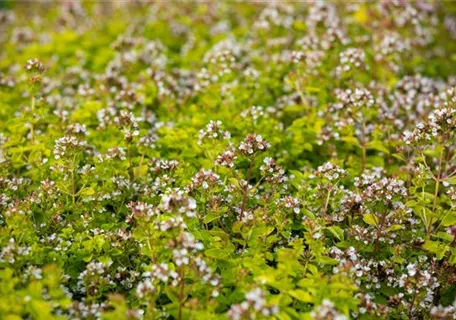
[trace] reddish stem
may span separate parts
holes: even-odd
[[[185,285],[183,273],[183,269],[182,266],[179,273],[180,281],[181,281],[180,284],[179,300],[178,319],[178,320],[182,320],[182,311],[184,295],[184,287]]]
[[[247,197],[248,192],[249,182],[250,181],[253,168],[254,158],[256,157],[252,157],[248,173],[247,182],[244,188],[243,193],[243,197],[241,206],[240,219],[242,221],[246,203]]]

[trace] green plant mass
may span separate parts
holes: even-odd
[[[398,319],[445,320],[456,318],[456,1],[386,0],[354,1],[78,1],[0,1],[0,320],[90,319],[238,320],[257,319],[298,320]]]

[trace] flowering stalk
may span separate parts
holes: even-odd
[[[179,272],[179,276],[180,280],[178,300],[179,301],[178,314],[178,320],[182,320],[182,315],[184,300],[184,290],[185,286],[184,275],[184,271],[183,266],[181,266]]]
[[[438,172],[436,178],[436,183],[435,187],[433,205],[432,209],[433,213],[435,211],[438,199],[438,196],[439,188],[442,176],[442,164],[445,147],[443,146],[442,146],[439,157],[438,166]]]
[[[247,179],[246,183],[243,190],[243,195],[241,207],[240,216],[240,220],[242,221],[245,209],[246,201],[247,201],[249,185],[249,181],[250,181],[253,169],[253,164],[255,159],[255,155],[253,155],[250,161],[250,162]]]
[[[32,95],[31,100],[31,109],[32,117],[35,109],[35,97],[36,96]],[[30,134],[31,140],[33,143],[34,139],[34,123],[32,120],[30,131],[31,129]]]
[[[71,167],[71,172],[72,190],[72,195],[71,193],[72,199],[72,203],[75,204],[76,190],[75,172],[76,168],[74,167],[76,166],[75,162],[75,158],[74,156]]]
[[[332,189],[331,185],[328,189],[327,195],[324,206],[323,210],[323,214],[326,214],[327,212],[328,207],[331,194],[332,190]]]
[[[366,124],[364,119],[363,117],[362,124],[362,130],[361,135],[362,133],[361,142],[362,154],[361,163],[362,165],[361,170],[361,174],[364,172],[366,164],[366,154],[367,150],[366,145],[367,145],[366,138]]]
[[[30,126],[30,136],[32,143],[34,140],[34,134],[35,136],[34,127],[34,121],[33,116],[34,118],[35,104],[35,94],[38,90],[41,85],[42,80],[42,76],[45,70],[45,67],[42,62],[37,59],[31,59],[27,61],[25,68],[29,75],[29,87],[31,95],[31,112],[32,120]]]
[[[133,182],[135,177],[134,178],[134,173],[132,161],[131,148],[131,143],[128,143],[127,146],[127,150],[128,166],[128,170],[130,181],[131,182]]]

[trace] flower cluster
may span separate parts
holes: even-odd
[[[341,52],[339,57],[341,65],[336,68],[336,74],[342,74],[350,71],[353,69],[366,68],[365,62],[366,58],[363,49],[355,48],[349,48]]]
[[[257,314],[267,317],[269,317],[277,314],[279,310],[277,305],[267,305],[264,291],[259,288],[257,288],[250,291],[245,294],[245,301],[239,304],[232,306],[228,313],[228,318],[235,320],[248,319],[255,318]]]
[[[261,135],[254,134],[250,134],[245,137],[244,141],[241,142],[238,148],[244,155],[251,155],[258,152],[263,152],[267,150],[270,146],[270,145],[267,141],[263,139]]]
[[[336,89],[335,94],[337,101],[332,107],[336,110],[346,110],[350,112],[354,112],[363,107],[371,107],[374,105],[375,101],[371,92],[365,88],[358,88],[341,90],[343,89]]]
[[[313,319],[321,320],[325,319],[336,320],[346,320],[349,318],[339,313],[335,308],[335,307],[334,303],[329,300],[326,299],[322,301],[322,302],[315,310],[311,312],[311,315]]]
[[[331,162],[328,162],[318,167],[314,174],[317,177],[323,177],[330,181],[336,181],[342,178],[347,175],[347,171],[343,169]]]
[[[76,154],[87,149],[88,148],[88,144],[86,141],[78,139],[76,136],[68,135],[70,136],[65,136],[55,141],[55,145],[53,153],[55,159],[69,159]]]
[[[222,154],[218,156],[215,162],[216,165],[219,165],[231,168],[234,167],[234,160],[238,159],[237,158],[234,147],[232,147],[222,153],[224,154]]]
[[[411,132],[408,131],[404,132],[404,139],[407,144],[431,143],[433,139],[444,139],[445,142],[451,139],[454,135],[454,131],[456,127],[456,109],[448,108],[444,107],[434,111],[429,115],[427,124],[422,123],[418,123],[415,129]]]
[[[119,115],[119,116],[114,118],[114,123],[118,125],[122,130],[124,134],[124,137],[126,141],[130,142],[134,139],[132,138],[139,135],[139,127],[138,123],[141,119],[137,119],[131,112],[123,111],[121,111]]]
[[[199,137],[198,144],[201,144],[204,139],[229,139],[231,136],[230,132],[226,131],[225,131],[221,129],[222,123],[221,121],[215,121],[211,120],[206,126],[206,129],[203,129],[199,131]]]
[[[260,168],[261,171],[267,182],[275,184],[280,184],[285,182],[289,179],[285,176],[285,171],[279,166],[277,164],[275,160],[269,157],[267,157],[263,159],[263,163],[264,163]]]
[[[220,177],[212,171],[210,170],[204,170],[204,169],[200,171],[192,178],[192,185],[189,187],[192,189],[202,187],[203,189],[207,189],[212,186],[216,185],[221,184]]]

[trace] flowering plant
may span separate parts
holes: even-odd
[[[451,1],[399,1],[381,0],[341,3],[333,1],[211,1],[207,2],[125,1],[102,2],[81,0],[57,3],[8,1],[0,2],[0,256],[0,319],[233,319],[456,319],[456,54],[456,4]]]

